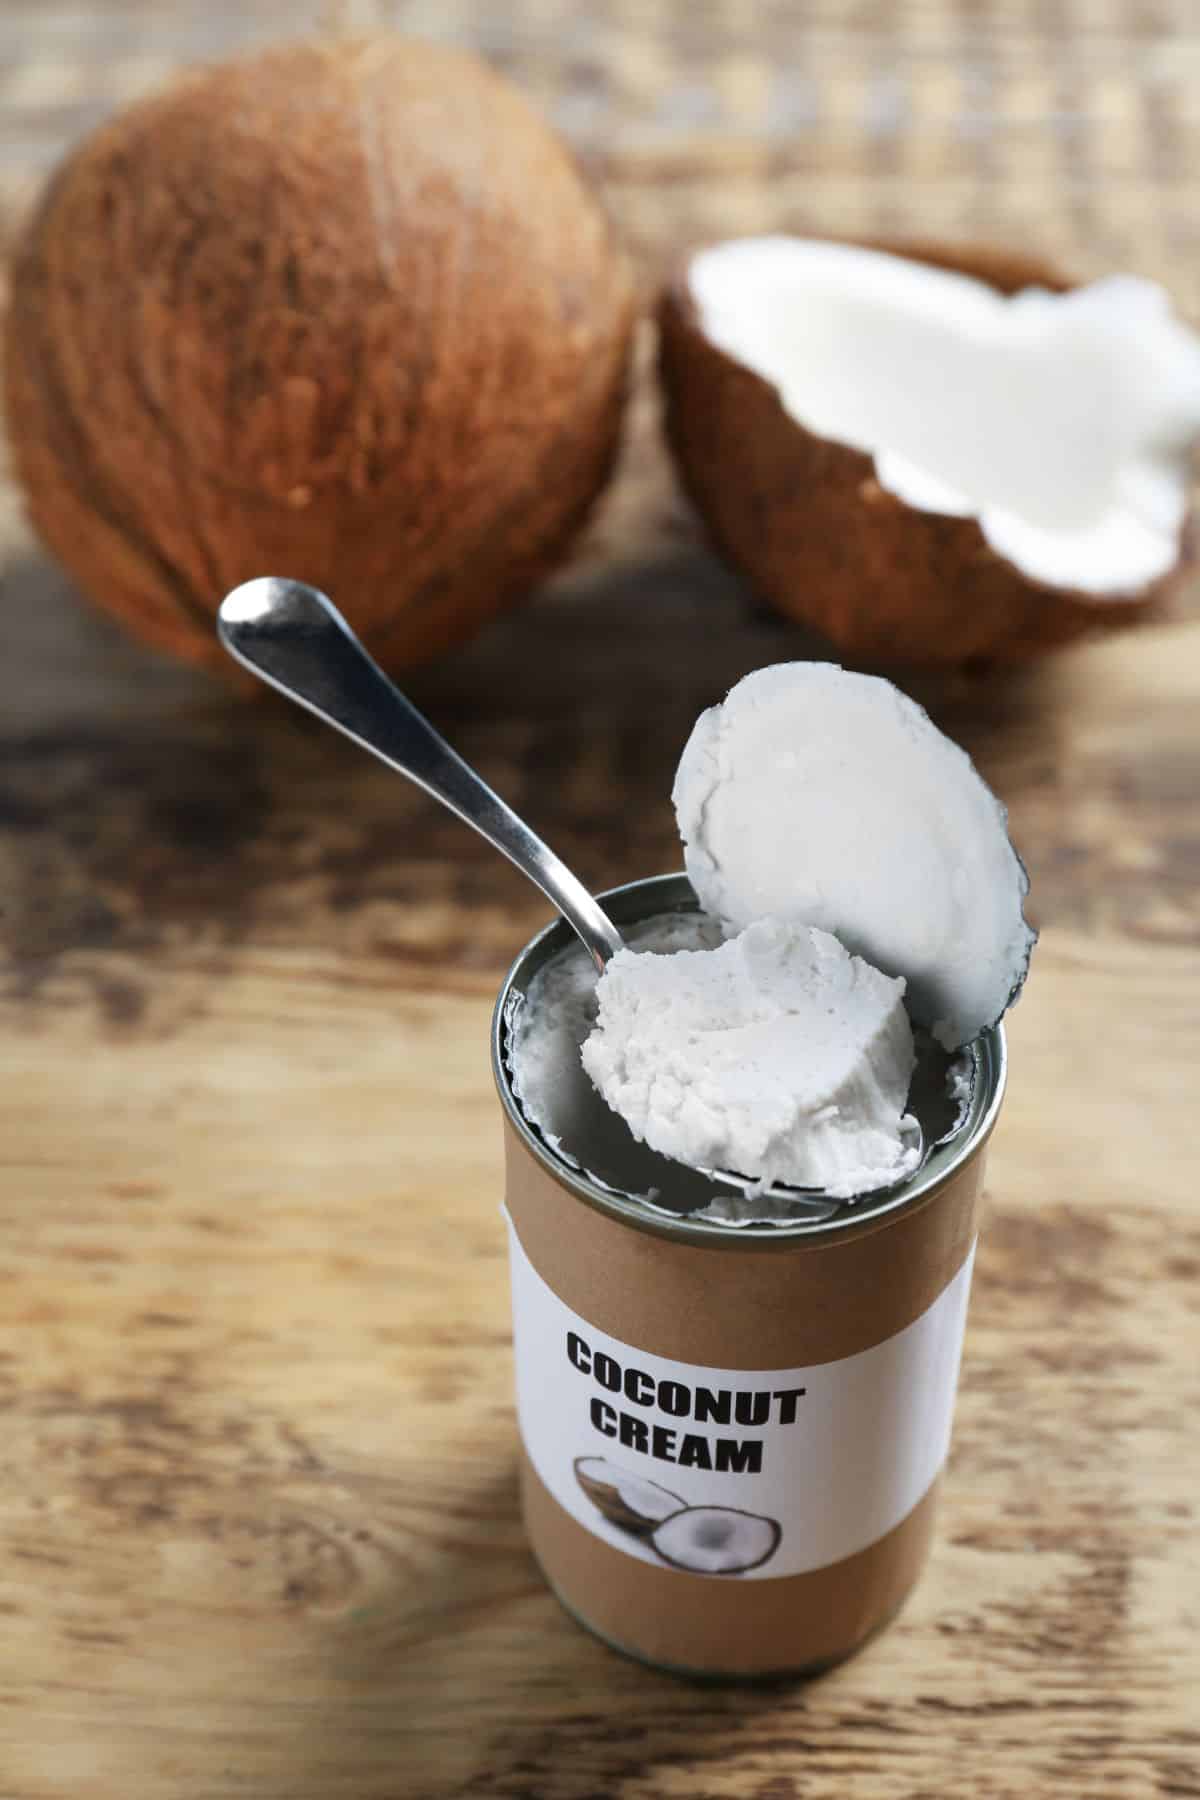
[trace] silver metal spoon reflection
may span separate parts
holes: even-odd
[[[578,934],[599,971],[623,944],[621,934],[588,890],[521,818],[458,755],[374,663],[328,598],[312,586],[287,578],[263,577],[244,583],[225,596],[217,616],[218,637],[226,650],[244,667],[409,778],[479,832],[537,885]]]

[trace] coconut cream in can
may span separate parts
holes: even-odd
[[[525,1528],[548,1582],[569,1611],[614,1647],[661,1666],[697,1675],[740,1677],[815,1670],[849,1655],[891,1616],[915,1583],[929,1551],[937,1490],[948,1446],[977,1229],[985,1147],[1003,1098],[1006,1058],[1002,1026],[985,1031],[970,1049],[973,1082],[958,1125],[899,1186],[852,1201],[799,1203],[795,1217],[748,1224],[726,1209],[674,1210],[670,1191],[628,1192],[591,1171],[587,1142],[556,1143],[531,1124],[513,1087],[511,1039],[531,982],[573,939],[561,922],[538,935],[518,957],[500,992],[493,1027],[493,1066],[504,1115],[516,1381]],[[697,905],[684,876],[628,884],[603,898],[620,927]]]

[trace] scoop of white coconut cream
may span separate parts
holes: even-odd
[[[834,933],[846,947],[890,975],[905,977],[910,1015],[950,1051],[967,1044],[1002,1015],[1023,982],[1035,936],[1022,915],[1028,879],[1007,835],[1006,813],[961,749],[937,729],[924,711],[889,682],[828,664],[795,662],[759,669],[736,684],[723,703],[701,714],[680,760],[673,795],[690,880],[705,910],[733,931],[764,917],[785,917]]]
[[[1200,340],[1173,314],[1165,291],[1143,280],[1118,275],[1060,295],[1032,288],[1010,298],[976,279],[878,251],[825,242],[774,236],[730,241],[699,253],[689,265],[688,286],[708,340],[777,387],[783,407],[804,429],[872,455],[880,485],[920,511],[975,517],[988,544],[1034,581],[1112,599],[1135,595],[1176,565],[1188,499],[1190,452],[1200,434]]]
[[[949,1052],[960,1051],[1001,1016],[1022,985],[1036,935],[1023,918],[1026,874],[1007,836],[1006,814],[962,750],[893,684],[827,664],[791,663],[757,670],[699,719],[681,757],[673,795],[691,883],[704,911],[642,920],[599,980],[577,946],[541,966],[509,1028],[513,1090],[526,1116],[555,1152],[609,1186],[653,1197],[671,1163],[753,1190],[730,1214],[727,1194],[712,1194],[711,1204],[736,1222],[787,1218],[764,1189],[817,1188],[836,1201],[894,1185],[920,1166],[922,1127],[906,1112],[917,1064],[910,1019]],[[957,1064],[950,1068],[961,1126],[974,1091]]]
[[[758,921],[717,949],[659,954],[622,951],[611,960],[597,987],[598,1021],[581,1049],[584,1067],[609,1106],[624,1118],[635,1137],[661,1153],[697,1167],[727,1168],[765,1183],[821,1188],[833,1197],[848,1197],[898,1181],[916,1168],[919,1137],[904,1110],[914,1063],[912,1034],[903,1004],[904,980],[889,978],[848,952],[828,933],[779,919]]]

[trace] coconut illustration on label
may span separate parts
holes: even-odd
[[[677,1495],[635,1473],[619,1468],[599,1456],[576,1457],[574,1464],[576,1478],[584,1493],[611,1524],[636,1535],[649,1536],[661,1522],[684,1507],[684,1501]]]
[[[684,1571],[710,1575],[737,1575],[767,1563],[779,1547],[782,1533],[779,1521],[731,1508],[698,1505],[678,1512],[660,1524],[651,1537],[652,1545],[664,1561]]]
[[[577,1482],[608,1522],[647,1540],[665,1563],[698,1574],[740,1574],[766,1563],[777,1549],[783,1532],[778,1521],[735,1508],[706,1505],[687,1505],[676,1495],[630,1471],[597,1457],[578,1457],[574,1464]]]

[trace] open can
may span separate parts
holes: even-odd
[[[938,1481],[948,1451],[987,1142],[1004,1096],[1006,1050],[1000,1025],[977,1039],[971,1104],[960,1127],[906,1183],[784,1224],[743,1225],[666,1211],[596,1182],[528,1123],[512,1090],[507,1037],[515,1011],[537,970],[574,940],[561,920],[541,933],[519,955],[499,995],[493,1027],[493,1067],[504,1113],[517,1403],[522,1446],[522,1507],[530,1545],[558,1599],[582,1623],[615,1648],[681,1674],[734,1677],[813,1672],[852,1653],[895,1612],[917,1579],[929,1551]],[[631,883],[603,897],[619,926],[697,905],[684,876]]]

